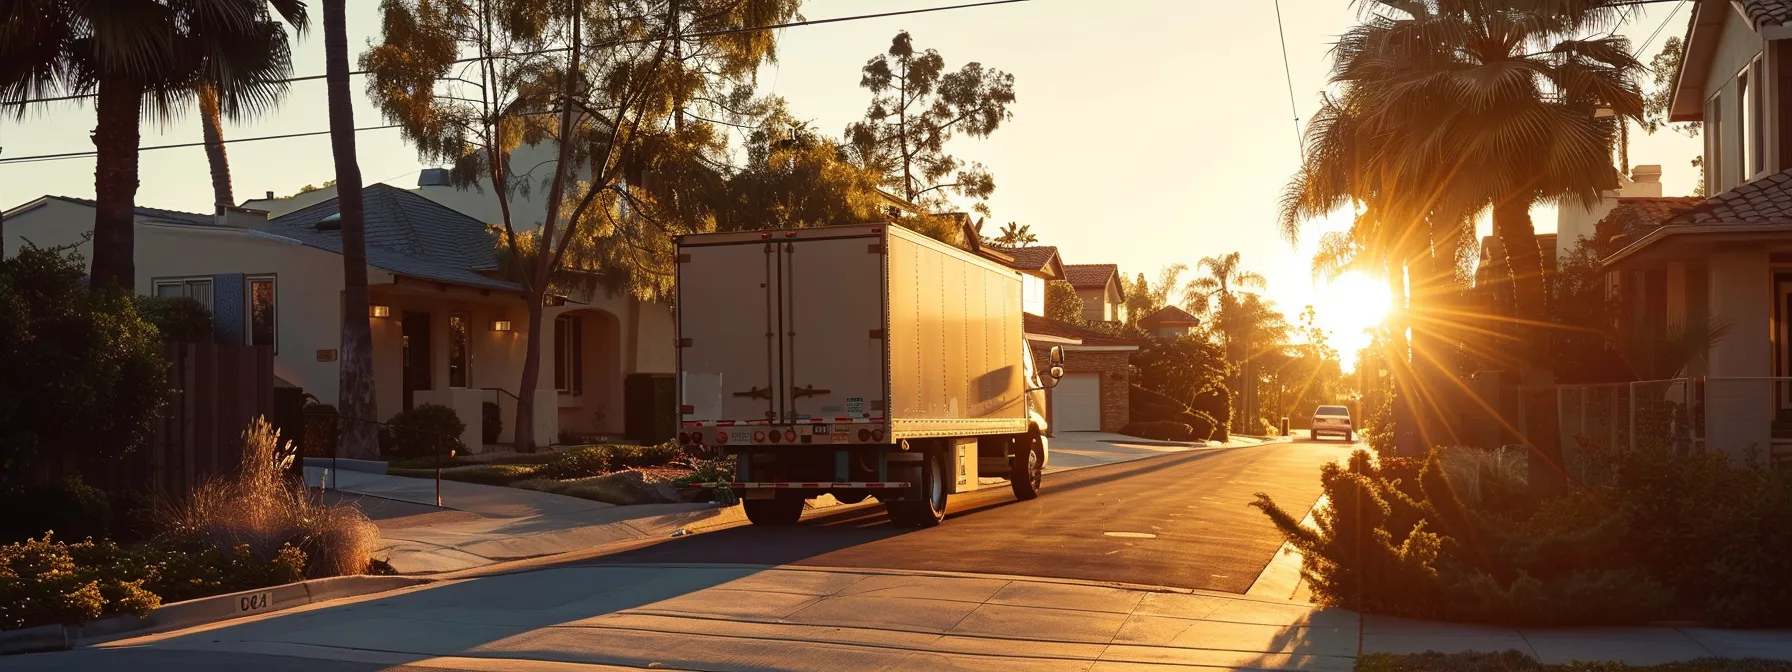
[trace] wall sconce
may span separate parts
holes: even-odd
[[[372,304],[369,309],[370,311],[370,317],[379,318],[385,318],[390,316],[391,312],[391,307],[387,305]]]
[[[511,320],[499,319],[492,322],[492,330],[496,332],[510,332],[513,330]]]

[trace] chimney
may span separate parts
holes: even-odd
[[[265,192],[266,193],[265,200],[273,200],[275,197],[275,192],[270,190]]]
[[[450,186],[449,170],[444,168],[426,168],[421,171],[417,183],[419,187],[438,186]]]
[[[268,211],[233,206],[221,206],[215,217],[216,225],[222,227],[253,229],[263,229],[267,228]]]
[[[1625,196],[1654,197],[1661,197],[1663,193],[1663,186],[1661,182],[1662,168],[1657,164],[1639,165],[1633,167],[1631,177],[1633,183],[1626,191]]]

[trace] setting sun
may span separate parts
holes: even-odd
[[[1319,326],[1328,332],[1333,346],[1339,351],[1346,369],[1354,362],[1355,352],[1372,341],[1365,331],[1379,325],[1389,312],[1389,293],[1385,282],[1357,273],[1348,272],[1320,287],[1314,305]]]

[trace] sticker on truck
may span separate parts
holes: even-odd
[[[864,397],[848,397],[845,401],[845,413],[851,416],[857,416],[864,413]]]

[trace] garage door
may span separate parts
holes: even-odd
[[[1099,373],[1067,373],[1052,391],[1052,421],[1055,431],[1099,431],[1101,427],[1101,403]]]

